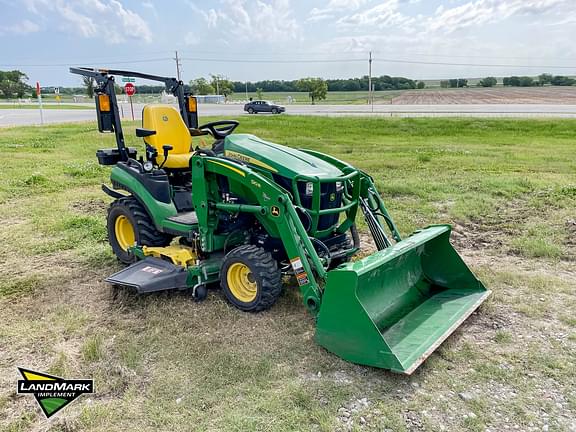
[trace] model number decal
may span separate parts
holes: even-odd
[[[159,274],[163,272],[163,270],[155,267],[149,266],[147,266],[143,268],[142,267],[141,271],[153,274]]]

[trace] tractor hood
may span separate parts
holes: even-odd
[[[263,169],[288,178],[293,178],[298,175],[322,178],[329,178],[338,177],[344,174],[338,168],[316,157],[299,150],[266,141],[250,134],[234,134],[225,138],[224,147],[224,155],[229,158],[238,160],[256,168]]]

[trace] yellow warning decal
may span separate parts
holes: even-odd
[[[301,260],[300,257],[296,257],[292,259],[291,258],[290,262],[297,280],[298,283],[300,287],[301,286],[308,284],[309,282],[308,276],[304,268]]]
[[[212,160],[207,161],[223,167],[227,168],[235,172],[244,177],[245,177],[245,173],[242,171],[238,169],[227,164]]]
[[[256,159],[234,151],[226,150],[225,152],[225,156],[234,159],[250,164],[261,167],[273,172],[279,172],[275,168],[261,161]]]

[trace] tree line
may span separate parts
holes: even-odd
[[[321,80],[327,85],[327,91],[333,92],[344,91],[368,91],[369,87],[369,79],[367,75],[359,78],[337,79],[306,78],[295,80],[265,80],[253,82],[233,81],[228,80],[220,76],[211,75],[211,79],[199,78],[191,81],[190,85],[193,91],[199,94],[216,94],[218,85],[221,87],[219,94],[224,94],[223,89],[237,93],[242,93],[247,91],[252,93],[260,91],[263,92],[298,92],[303,91],[302,86],[306,87],[305,81],[310,79]],[[422,88],[426,87],[423,81],[418,82],[404,77],[393,77],[386,75],[372,78],[372,84],[375,91],[390,90],[404,90]]]
[[[535,78],[528,76],[517,76],[503,77],[502,82],[503,86],[518,87],[529,87],[550,85],[555,86],[572,86],[576,84],[576,79],[565,76],[548,74],[542,74]],[[469,87],[469,83],[467,79],[457,79],[443,80],[439,83],[442,88],[452,88]],[[486,77],[477,82],[477,87],[495,87],[498,83],[498,79],[495,77]]]
[[[209,79],[201,77],[193,80],[185,85],[186,89],[197,95],[221,94],[227,97],[234,93],[257,93],[257,97],[261,100],[263,92],[307,92],[312,101],[325,99],[327,92],[352,91],[368,91],[369,85],[369,76],[363,76],[359,78],[337,79],[307,78],[296,80],[267,80],[252,82],[231,81],[222,75],[210,75]],[[0,98],[20,98],[34,96],[34,88],[27,84],[28,78],[25,73],[18,70],[11,71],[0,71]],[[535,78],[528,76],[516,76],[504,77],[502,81],[503,86],[518,87],[526,87],[550,85],[555,86],[571,86],[576,85],[576,79],[566,76],[547,74],[542,74]],[[422,89],[427,86],[424,81],[418,81],[403,77],[395,77],[384,75],[372,78],[373,89],[377,91]],[[83,83],[83,87],[60,87],[60,93],[71,95],[84,93],[91,97],[94,89],[94,82],[88,77]],[[468,79],[460,78],[440,81],[440,87],[445,88],[458,88],[470,86]],[[164,89],[163,85],[138,85],[138,94],[160,94]],[[480,87],[493,87],[498,85],[499,80],[495,77],[484,77],[476,85]],[[42,91],[49,93],[54,92],[54,87],[46,88]],[[122,93],[121,86],[116,85],[116,94]]]

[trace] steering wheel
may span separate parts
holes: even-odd
[[[199,130],[206,130],[216,139],[222,139],[231,134],[238,126],[239,122],[235,120],[221,120],[204,124],[198,127]]]

